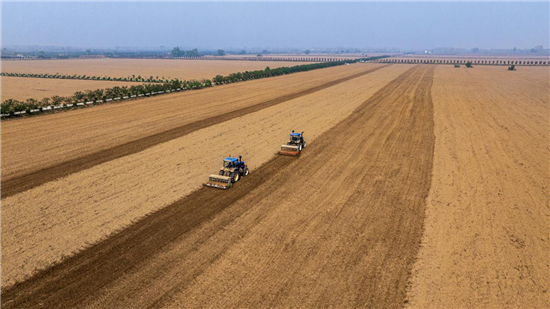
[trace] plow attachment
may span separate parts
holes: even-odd
[[[216,175],[213,174],[209,176],[209,178],[208,182],[203,184],[205,186],[223,189],[227,189],[231,187],[232,185],[231,177]]]
[[[283,145],[282,144],[281,149],[278,153],[280,155],[294,156],[298,156],[300,153],[300,151],[299,146],[287,145]]]

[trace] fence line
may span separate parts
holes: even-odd
[[[400,59],[398,58],[394,59],[390,59],[386,58],[384,59],[374,60],[374,62],[384,63],[388,63],[419,64],[465,64],[470,62],[474,65],[499,65],[504,66],[508,65],[525,66],[550,66],[550,61],[532,60],[480,60],[450,59]]]

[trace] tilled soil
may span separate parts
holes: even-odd
[[[357,74],[355,78],[240,116],[232,118],[48,182],[2,199],[2,305],[6,308],[186,308],[299,307],[440,308],[445,307],[548,308],[549,239],[548,176],[549,79],[547,68],[523,68],[511,73],[500,67],[453,68],[449,66],[394,65],[363,75],[365,67],[353,65],[329,70],[331,82]],[[293,86],[259,81],[204,91],[202,98],[217,98],[216,103],[195,114],[202,100],[190,100],[195,106],[178,115],[143,116],[120,104],[123,113],[109,117],[109,106],[57,115],[33,128],[38,137],[58,119],[62,125],[80,118],[92,134],[61,139],[68,131],[58,130],[48,149],[37,137],[9,142],[10,175],[22,175],[17,157],[44,156],[62,162],[75,158],[68,149],[82,149],[88,154],[137,139],[130,131],[158,133],[233,111],[224,109],[225,95],[239,96],[231,105],[241,108],[322,85],[328,81],[316,71],[302,74],[311,78]],[[227,191],[198,187],[227,154],[243,154],[253,173]],[[305,130],[308,146],[300,157],[273,157],[290,129]],[[158,106],[176,101],[155,98],[142,101]],[[25,143],[37,143],[38,152],[25,154]],[[25,132],[25,126],[12,126],[10,132]],[[111,136],[107,144],[93,135]],[[118,116],[129,124],[115,124]],[[3,125],[3,155],[6,150]]]
[[[325,70],[325,74],[336,73],[329,76],[312,74],[307,76],[312,79],[304,80],[304,76],[285,76],[266,81],[256,81],[239,88],[229,86],[189,93],[166,95],[164,97],[123,103],[118,105],[102,106],[89,111],[82,110],[73,112],[69,115],[53,115],[32,119],[9,122],[3,125],[2,136],[2,185],[1,196],[6,197],[22,192],[45,183],[120,157],[139,152],[153,146],[207,127],[303,96],[378,70],[385,66],[357,66],[349,71]],[[183,107],[180,100],[189,100]],[[253,95],[257,90],[262,90],[259,94]]]
[[[359,106],[350,116],[310,143],[300,158],[275,157],[228,191],[203,188],[143,219],[130,227],[22,283],[2,292],[2,301],[5,308],[33,307],[60,308],[79,306],[98,308],[175,307],[401,307],[405,301],[405,292],[411,269],[419,247],[425,208],[424,202],[430,186],[434,144],[431,90],[434,66],[416,66],[392,81]]]
[[[415,269],[410,294],[412,308],[469,308],[473,307],[496,308],[549,308],[550,241],[549,176],[550,149],[548,145],[550,100],[548,94],[550,79],[548,68],[521,68],[512,72],[500,67],[465,70],[457,70],[451,67],[439,66],[435,72],[433,88],[434,115],[436,142],[432,185],[427,201],[427,214],[422,246]]]
[[[6,198],[2,198],[2,286],[10,285],[87,247],[134,222],[140,218],[172,203],[199,188],[209,175],[220,167],[221,159],[229,155],[242,155],[252,171],[271,159],[281,144],[285,143],[291,129],[305,131],[308,142],[314,142],[318,136],[338,123],[382,87],[412,66],[390,66],[343,83],[202,129],[124,157],[109,161]]]

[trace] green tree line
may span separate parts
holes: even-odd
[[[84,91],[85,92],[77,91],[73,95],[64,97],[58,96],[54,96],[38,100],[30,98],[24,101],[9,99],[2,101],[1,106],[1,114],[12,114],[25,111],[30,114],[30,110],[49,108],[53,106],[63,106],[72,105],[76,103],[92,102],[95,104],[99,104],[113,100],[123,98],[142,97],[160,92],[201,89],[207,87],[249,80],[289,74],[343,65],[351,63],[380,59],[388,56],[380,56],[378,57],[362,58],[351,60],[334,61],[300,65],[289,67],[281,67],[273,69],[267,67],[263,70],[248,71],[233,73],[226,76],[218,75],[211,80],[198,81],[194,80],[187,81],[175,79],[161,83],[152,83],[128,86],[115,86],[110,88]]]
[[[273,69],[267,67],[263,70],[248,71],[233,73],[227,76],[217,75],[211,80],[217,85],[236,82],[269,77],[308,71],[318,69],[344,65],[348,63],[354,63],[379,59],[387,57],[388,56],[379,56],[381,57],[360,58],[360,59],[325,62],[300,65],[289,67],[280,67]]]
[[[169,79],[161,78],[157,76],[142,77],[141,75],[134,75],[126,77],[105,77],[82,75],[72,74],[74,75],[62,75],[58,73],[54,74],[44,73],[17,73],[1,72],[0,76],[17,77],[42,78],[64,79],[81,80],[113,81],[134,82],[164,83],[169,81]]]
[[[172,57],[199,57],[200,55],[200,54],[197,49],[194,49],[186,51],[182,50],[179,47],[175,47],[170,53]]]
[[[182,81],[175,78],[169,82],[164,83],[146,84],[127,86],[115,86],[110,88],[82,91],[78,91],[70,96],[56,96],[48,97],[38,100],[31,98],[24,101],[9,99],[3,101],[1,105],[1,114],[11,114],[24,111],[28,113],[32,110],[38,109],[41,110],[48,107],[57,106],[65,106],[78,103],[93,102],[96,104],[106,102],[115,99],[146,96],[160,92],[183,90],[190,90],[199,89],[212,86],[211,80],[197,81],[193,80],[189,81]]]

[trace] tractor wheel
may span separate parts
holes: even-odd
[[[306,142],[304,140],[303,147],[304,149],[306,146]]]
[[[220,169],[219,174],[221,176],[225,175],[224,174],[224,171],[221,171]]]
[[[233,182],[235,183],[239,181],[240,179],[240,174],[237,172],[236,172],[233,178]]]
[[[249,171],[248,167],[246,167],[244,172],[244,176],[248,176],[249,175]]]
[[[298,150],[301,151],[302,151],[303,147],[304,146],[300,145],[299,146]]]

